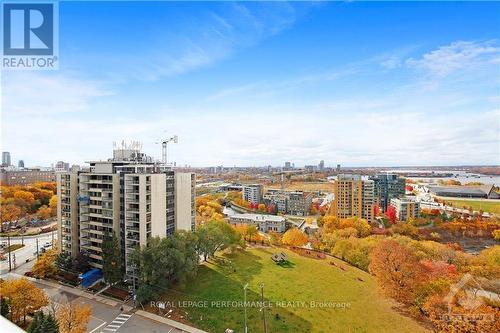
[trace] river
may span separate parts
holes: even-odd
[[[487,175],[465,172],[467,171],[451,171],[440,170],[434,172],[439,173],[451,173],[455,176],[449,177],[429,177],[427,178],[419,176],[420,177],[407,177],[415,180],[422,180],[426,182],[433,183],[437,183],[438,180],[449,180],[451,179],[459,181],[463,185],[470,182],[478,182],[482,183],[486,185],[491,185],[500,186],[500,176],[494,175]],[[432,172],[432,170],[391,170],[388,172],[395,172],[393,173],[404,172]]]

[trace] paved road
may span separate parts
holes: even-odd
[[[21,274],[30,269],[36,256],[37,247],[36,245],[38,239],[39,252],[40,254],[43,246],[46,245],[51,245],[52,239],[57,240],[57,232],[52,233],[48,233],[35,236],[28,236],[23,239],[19,237],[11,238],[10,243],[13,244],[19,244],[24,243],[24,247],[11,253],[12,269],[19,268],[23,266],[27,266],[29,268],[20,273]],[[9,267],[8,254],[5,254],[6,259],[1,262],[0,267],[0,274],[4,274],[8,272]],[[2,237],[1,242],[3,243],[7,243],[7,238]],[[31,263],[26,264],[26,259],[29,259]]]
[[[80,289],[74,289],[76,293],[72,293],[73,289],[68,289],[58,285],[50,286],[44,283],[34,281],[35,285],[44,290],[50,298],[51,302],[57,304],[69,302],[78,302],[82,304],[89,304],[92,308],[92,315],[87,328],[87,333],[137,333],[141,332],[162,333],[181,333],[184,332],[165,324],[154,321],[135,314],[133,310],[128,312],[122,312],[119,308],[123,305],[117,302],[115,306],[105,304],[89,298],[77,295]],[[1,277],[6,279],[19,277],[18,273],[5,274]]]

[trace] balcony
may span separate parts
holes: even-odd
[[[136,234],[128,233],[126,236],[126,240],[129,241],[137,241],[137,243],[140,239],[138,234]]]
[[[129,224],[127,224],[126,227],[126,231],[135,232],[140,232],[140,228],[137,226],[129,226]]]

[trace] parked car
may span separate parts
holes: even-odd
[[[33,272],[29,271],[27,272],[25,272],[24,275],[30,277],[34,276],[33,275]]]

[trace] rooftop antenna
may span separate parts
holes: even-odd
[[[162,147],[162,162],[165,166],[167,163],[167,144],[170,142],[178,143],[178,136],[176,135],[173,136],[169,138],[163,139],[161,141],[157,142],[154,143],[159,144],[161,143]]]

